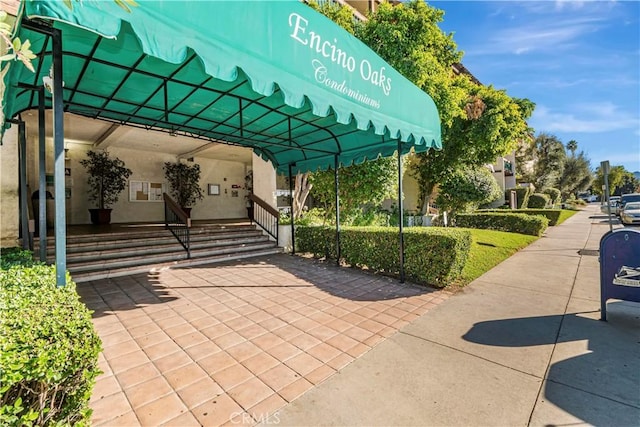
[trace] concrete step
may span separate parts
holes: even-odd
[[[161,229],[148,232],[122,233],[98,233],[89,235],[77,236],[67,236],[67,252],[82,251],[94,246],[111,246],[124,247],[147,246],[156,242],[160,244],[164,243],[168,243],[176,240],[169,230]],[[219,238],[228,238],[234,236],[246,236],[262,235],[261,231],[256,230],[255,226],[233,226],[235,227],[197,228],[192,228],[190,232],[191,241],[198,241]],[[52,254],[55,250],[55,241],[50,235],[47,242],[47,252]],[[39,252],[39,239],[35,238],[34,247],[35,252]]]
[[[245,224],[196,226],[190,229],[191,258],[187,259],[187,252],[168,229],[161,226],[154,226],[147,230],[136,229],[129,232],[96,233],[68,236],[67,243],[67,268],[74,279],[78,282],[107,277],[114,277],[149,271],[155,268],[166,268],[174,266],[193,265],[281,252],[275,243],[253,225]],[[53,263],[55,255],[54,240],[50,238],[48,248],[48,258]]]
[[[77,283],[81,283],[94,280],[119,277],[136,274],[155,272],[171,268],[182,268],[199,265],[211,264],[234,260],[243,259],[254,257],[271,255],[281,253],[282,249],[272,244],[271,246],[263,249],[244,252],[233,252],[188,259],[184,259],[161,263],[138,265],[114,268],[102,269],[94,271],[76,272],[71,272],[72,279]]]
[[[146,251],[141,251],[135,256],[112,258],[96,259],[74,262],[68,262],[67,268],[71,273],[104,269],[111,269],[136,265],[143,265],[163,263],[187,259],[187,252],[179,245],[179,249],[174,251],[158,253],[150,253]],[[196,258],[228,254],[236,252],[247,252],[253,250],[261,250],[267,248],[275,247],[275,242],[267,240],[260,242],[231,245],[219,247],[191,250],[191,257]]]
[[[99,261],[111,259],[117,259],[133,257],[137,257],[144,253],[145,256],[168,253],[176,253],[185,252],[184,248],[174,237],[167,243],[151,242],[143,247],[139,246],[115,247],[94,248],[93,250],[78,251],[70,253],[68,251],[67,260],[69,264],[85,261],[95,260]],[[213,249],[265,242],[269,240],[267,236],[259,234],[247,237],[233,237],[221,239],[192,241],[190,246],[192,252],[199,250]],[[48,260],[53,261],[55,257],[51,256]]]
[[[94,241],[86,241],[79,243],[75,243],[67,244],[67,250],[68,258],[71,258],[73,254],[84,254],[98,252],[106,252],[114,250],[123,250],[127,249],[134,250],[141,247],[148,248],[158,246],[166,246],[177,245],[181,247],[177,240],[170,232],[166,231],[164,234],[150,237],[127,239],[117,239],[107,238]],[[197,246],[203,243],[219,241],[229,241],[235,239],[259,239],[263,238],[264,234],[258,230],[252,229],[232,232],[232,231],[209,233],[199,233],[190,235],[190,239],[192,246]],[[47,253],[51,260],[55,253],[55,245],[47,245]],[[39,253],[39,244],[34,249],[35,253]]]

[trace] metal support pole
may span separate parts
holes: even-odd
[[[334,157],[334,169],[335,191],[336,219],[336,253],[337,265],[340,265],[340,259],[341,255],[340,246],[340,214],[339,191],[339,175],[338,173],[339,161],[337,153]]]
[[[294,191],[294,187],[292,179],[292,166],[293,165],[289,164],[288,169],[289,180],[290,200],[290,206],[291,228],[291,243],[292,245],[291,254],[295,256],[295,235],[294,212],[294,205],[293,201]]]
[[[66,286],[66,226],[65,169],[63,99],[63,89],[62,76],[63,72],[62,55],[62,40],[61,31],[57,29],[51,29],[52,41],[53,90],[52,96],[53,104],[53,128],[54,150],[54,188],[55,210],[55,249],[56,283],[58,287]]]
[[[22,249],[30,249],[29,240],[29,227],[28,208],[26,168],[27,167],[26,156],[26,144],[25,123],[21,119],[18,123],[18,137],[19,159],[19,193],[20,215],[20,226],[22,241]]]
[[[608,160],[601,162],[601,169],[603,174],[604,182],[604,190],[603,195],[608,206],[608,215],[609,225],[610,231],[613,231],[613,227],[610,207],[609,198],[610,200],[609,187],[609,182],[610,164]]]
[[[404,219],[403,216],[403,186],[402,165],[401,142],[399,139],[398,142],[398,194],[399,220],[399,254],[400,276],[400,282],[403,283],[405,282],[405,271],[404,267],[405,255],[404,245],[403,224]]]
[[[38,88],[38,116],[39,138],[39,219],[39,239],[40,243],[39,256],[40,261],[46,262],[47,246],[47,227],[46,220],[47,216],[46,207],[46,156],[45,133],[45,102],[44,87]]]

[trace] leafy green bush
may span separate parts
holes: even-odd
[[[314,208],[307,210],[303,211],[302,215],[297,219],[296,219],[295,223],[304,226],[317,225],[321,225],[326,223],[326,210],[319,208]]]
[[[505,190],[505,200],[510,201],[510,193],[512,190],[516,190],[517,202],[517,209],[526,208],[528,207],[528,203],[530,195],[530,187],[518,187],[516,188],[512,188]]]
[[[470,228],[487,229],[525,234],[536,236],[541,236],[548,226],[549,220],[545,217],[537,215],[530,215],[519,213],[486,212],[486,213],[460,214],[456,216],[456,227]]]
[[[404,231],[405,247],[405,272],[408,279],[417,283],[444,287],[460,276],[469,253],[471,242],[471,234],[466,230],[447,229],[432,227],[412,227]],[[399,275],[399,242],[398,229],[390,227],[342,227],[341,232],[341,260],[353,266],[362,267],[395,276]],[[296,232],[297,251],[312,253],[316,257],[336,258],[336,235],[334,227],[297,227]]]
[[[0,424],[7,426],[40,425],[89,425],[91,412],[88,405],[95,379],[100,372],[97,365],[98,355],[101,349],[101,342],[93,327],[89,310],[80,302],[73,283],[67,277],[67,286],[56,288],[55,267],[35,263],[21,251],[3,251],[0,278],[2,285],[0,292],[0,351]]]
[[[489,204],[498,199],[502,196],[502,192],[491,172],[484,166],[472,168],[468,167],[457,170],[450,171],[439,185],[438,195],[436,201],[440,208],[450,212],[464,212],[474,210],[479,206]]]
[[[535,209],[544,209],[549,203],[549,198],[546,194],[540,193],[534,193],[530,195],[528,202],[528,208]]]
[[[35,263],[32,252],[16,247],[9,248],[0,248],[0,269],[4,270],[9,268],[15,265],[30,266]]]
[[[543,189],[543,193],[549,196],[552,207],[556,207],[555,206],[560,204],[561,202],[561,191],[555,188],[548,188],[544,190]]]
[[[491,212],[498,213],[518,213],[530,215],[538,215],[546,217],[549,221],[549,226],[554,226],[558,224],[562,215],[563,210],[559,209],[521,209],[505,211],[505,210],[494,209],[478,210],[477,213],[487,213]]]

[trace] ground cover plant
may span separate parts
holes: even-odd
[[[101,342],[93,327],[90,312],[79,299],[75,286],[68,276],[66,286],[58,288],[56,282],[55,267],[32,261],[31,252],[14,249],[0,253],[0,367],[0,426],[54,425],[89,426],[91,411],[88,404],[96,377],[100,372],[98,368],[98,355],[101,349]]]

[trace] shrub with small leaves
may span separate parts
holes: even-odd
[[[467,230],[448,229],[433,227],[412,227],[404,231],[405,247],[405,272],[408,279],[416,283],[444,287],[459,277],[469,254],[471,242],[471,235]],[[391,227],[342,227],[340,236],[341,250],[341,261],[356,267],[365,267],[371,270],[399,277],[400,266],[399,261],[399,246],[398,229]],[[318,257],[336,258],[336,238],[335,229],[330,227],[296,227],[296,248],[302,252],[308,252]]]
[[[542,192],[545,194],[549,196],[552,207],[556,207],[555,206],[560,204],[561,202],[561,191],[555,188],[547,188]]]
[[[490,212],[486,213],[460,214],[456,216],[456,227],[486,229],[501,231],[518,233],[536,236],[541,236],[544,231],[548,228],[549,220],[545,217],[538,215],[529,215],[518,213]]]
[[[528,208],[533,209],[544,209],[549,203],[549,196],[545,194],[541,193],[535,193],[530,196],[528,202]]]
[[[536,215],[543,216],[547,218],[549,222],[548,226],[553,226],[557,225],[560,220],[562,216],[562,209],[518,209],[514,210],[492,209],[482,209],[475,212],[478,213],[486,213],[490,212],[503,213],[517,213],[531,215]]]
[[[0,425],[9,426],[52,425],[89,425],[91,412],[88,404],[96,377],[100,373],[97,360],[101,347],[101,342],[94,329],[89,311],[80,301],[73,282],[67,276],[67,286],[56,288],[55,267],[32,262],[31,257],[24,259],[24,253],[17,251],[7,254],[3,251],[0,280],[0,363]],[[6,260],[11,255],[14,260]]]

